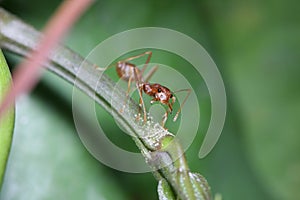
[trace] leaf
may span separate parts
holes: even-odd
[[[14,106],[7,111],[7,113],[2,117],[4,118],[0,118],[0,187],[1,187],[8,157],[9,155],[12,140],[14,125]],[[1,50],[0,51],[0,103],[7,91],[7,88],[10,86],[11,82],[11,77],[10,72],[4,57]]]
[[[34,200],[45,199],[49,200],[54,199],[92,200],[97,199],[127,199],[126,195],[112,174],[108,172],[107,168],[102,165],[88,153],[79,139],[71,122],[71,114],[63,99],[49,88],[40,84],[35,90],[33,94],[29,96],[24,96],[18,100],[18,109],[16,115],[16,119],[15,136],[10,157],[10,161],[7,166],[6,176],[0,196],[0,200],[13,199],[29,199]],[[52,97],[47,96],[51,94]]]

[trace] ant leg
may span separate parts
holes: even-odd
[[[168,114],[172,112],[172,106],[173,104],[172,103],[175,103],[173,102],[170,104],[169,102],[168,105],[168,111],[167,109],[164,115],[163,114],[162,124],[161,124],[164,129],[164,127],[166,122],[168,118]]]
[[[148,52],[145,52],[141,54],[134,56],[128,58],[117,62],[126,62],[136,59],[145,55],[148,55],[147,59],[144,65],[144,66],[141,71],[141,75],[142,75],[146,68],[151,58],[152,54],[152,52],[150,51],[146,51]],[[115,66],[115,64],[111,65],[110,65],[107,67],[103,67],[103,68],[98,66],[95,64],[94,63],[94,68],[97,70],[101,71],[105,71],[107,69]]]
[[[187,93],[187,94],[181,105],[176,114],[173,120],[175,122],[177,120],[178,116],[181,111],[181,110],[185,103],[191,92],[191,89],[182,89],[177,91],[173,92],[175,93],[182,92],[182,91],[186,91]],[[175,103],[175,98],[174,101]]]
[[[147,59],[142,69],[141,70],[141,71],[142,76],[147,67],[149,62],[150,62],[151,57],[152,55],[152,51],[149,51],[144,53],[146,55],[148,55]]]
[[[149,80],[157,70],[158,68],[157,64],[156,66],[153,67],[145,77],[145,82],[147,83]]]
[[[95,69],[100,71],[104,71],[110,68],[115,66],[115,63],[114,65],[110,65],[106,67],[100,67],[95,64],[93,64],[93,65]]]
[[[141,86],[140,79],[138,79],[139,76],[137,75],[139,75],[137,70],[138,69],[134,68],[134,74],[136,82],[136,86],[138,90],[140,99],[139,102],[139,108],[142,107],[143,111],[144,123],[146,123],[147,119],[147,115],[145,105],[143,100],[142,93],[143,90]]]
[[[147,115],[145,106],[142,95],[142,88],[138,85],[137,85],[139,92],[140,99],[139,104],[139,108],[142,107],[143,108],[143,112],[144,122],[145,124],[147,120]]]
[[[126,103],[127,102],[130,91],[132,79],[134,77],[130,77],[128,81],[128,85],[126,94],[126,98],[125,98],[123,106],[120,111],[122,113],[124,110]]]
[[[134,77],[131,76],[128,81],[128,85],[126,95],[127,98],[129,96],[130,90],[132,79]]]
[[[163,116],[162,122],[161,126],[164,128],[166,122],[168,117],[168,112],[167,110]]]
[[[148,57],[146,61],[146,64],[148,64],[151,58],[152,54],[152,52],[150,51],[146,51],[148,52],[145,52],[141,54],[127,58],[122,61],[126,62],[136,59],[145,55],[148,55]]]

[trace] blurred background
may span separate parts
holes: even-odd
[[[193,172],[199,172],[206,177],[214,193],[221,193],[224,199],[233,200],[246,199],[277,200],[300,200],[300,91],[300,36],[300,4],[297,0],[249,1],[229,0],[231,1],[205,0],[181,1],[177,0],[153,1],[104,0],[95,2],[76,24],[64,41],[73,50],[85,57],[99,43],[112,35],[132,28],[153,26],[169,28],[184,33],[199,42],[208,52],[216,63],[222,75],[226,88],[228,104],[226,123],[222,134],[217,144],[211,153],[203,159],[198,159],[198,152],[210,119],[210,98],[202,79],[190,81],[202,83],[198,88],[194,88],[200,101],[201,115],[201,126],[195,141],[186,153],[189,165]],[[73,124],[71,106],[72,86],[47,71],[41,81],[31,94],[21,97],[17,102],[16,125],[11,153],[2,190],[0,196],[1,200],[26,199],[157,199],[156,187],[157,183],[151,173],[139,174],[131,174],[117,171],[103,165],[91,156],[80,141]],[[17,0],[3,0],[0,5],[40,31],[61,1]],[[110,139],[123,148],[138,151],[131,139],[114,125],[110,116],[98,108],[99,122],[107,125]],[[179,67],[185,62],[163,52],[154,51],[153,60],[175,67]],[[19,62],[19,58],[5,51],[11,69]],[[194,72],[186,71],[184,75],[188,77]],[[171,82],[173,77],[167,77]]]

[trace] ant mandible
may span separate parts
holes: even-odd
[[[140,100],[139,105],[142,107],[143,111],[144,122],[147,122],[147,117],[145,105],[142,96],[143,92],[153,98],[150,103],[159,102],[163,104],[169,106],[163,117],[162,124],[163,128],[169,115],[173,109],[173,105],[176,101],[174,94],[179,92],[186,91],[187,95],[183,101],[174,118],[173,119],[174,123],[176,121],[181,110],[187,99],[190,94],[191,90],[189,89],[183,89],[173,92],[168,88],[157,83],[152,84],[148,82],[152,75],[154,74],[158,67],[156,66],[152,68],[144,79],[143,75],[147,67],[152,55],[152,51],[148,51],[143,53],[117,62],[116,66],[116,70],[119,77],[123,80],[128,82],[128,86],[126,94],[126,99],[130,92],[130,87],[132,82],[135,82],[139,93]],[[142,69],[137,68],[135,64],[128,62],[141,57],[147,55],[148,55],[147,59]]]

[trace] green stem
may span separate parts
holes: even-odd
[[[5,170],[8,157],[11,145],[12,137],[13,136],[14,122],[15,117],[14,112],[14,105],[13,107],[9,109],[5,114],[4,112],[4,116],[0,117],[0,189],[2,184],[2,183]],[[2,100],[7,91],[11,84],[11,77],[10,72],[4,57],[0,48],[0,102],[2,102]]]
[[[138,105],[130,99],[129,109],[125,109],[122,113],[118,112],[123,108],[121,104],[115,102],[124,102],[126,97],[125,92],[116,86],[114,82],[108,77],[95,69],[95,65],[87,61],[82,57],[68,48],[60,45],[50,56],[50,61],[46,66],[48,69],[77,87],[92,98],[106,110],[114,115],[116,120],[130,134],[137,137],[132,137],[146,159],[147,163],[154,169],[154,175],[159,181],[166,180],[168,185],[172,187],[172,191],[181,199],[209,199],[210,195],[199,195],[197,193],[210,192],[202,187],[209,188],[205,181],[204,186],[199,186],[204,183],[191,178],[194,173],[190,173],[185,158],[184,153],[178,141],[174,140],[174,135],[167,131],[159,125],[152,123],[143,124],[136,121],[134,114],[139,112]],[[34,29],[6,11],[0,8],[0,43],[1,47],[14,53],[23,56],[28,55],[28,51],[33,50],[41,36],[39,32]],[[201,188],[201,192],[196,188]],[[98,79],[101,74],[101,80]]]

